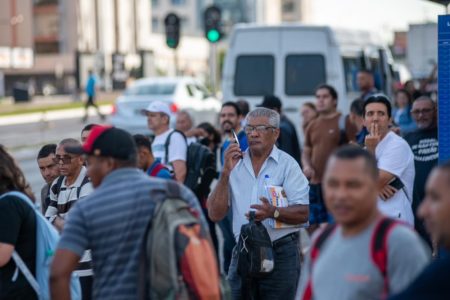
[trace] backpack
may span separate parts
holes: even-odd
[[[388,254],[387,241],[389,234],[394,227],[400,223],[396,220],[384,217],[378,222],[372,235],[370,248],[372,260],[379,270],[383,278],[384,282],[383,295],[382,299],[386,298],[389,292],[389,286],[387,270],[388,265],[387,264]],[[312,246],[311,251],[311,268],[317,260],[321,249],[328,237],[330,237],[335,230],[337,226],[336,224],[329,224],[319,235]],[[313,294],[311,278],[309,277],[306,288],[302,296],[301,300],[309,300],[313,298]]]
[[[204,190],[209,188],[210,184],[217,175],[215,159],[214,155],[208,147],[198,142],[193,142],[187,146],[186,165],[187,171],[184,183],[189,188],[200,198],[200,195],[204,194]],[[165,143],[165,161],[168,162],[168,154],[170,142],[170,139],[173,133],[177,132],[181,134],[187,142],[185,135],[181,132],[177,130],[173,130],[168,136]]]
[[[41,214],[39,210],[25,194],[18,192],[9,192],[2,195],[0,199],[6,196],[14,196],[20,198],[31,206],[35,212],[36,220],[36,268],[35,272],[36,276],[34,277],[31,272],[16,251],[14,251],[12,257],[17,267],[23,274],[38,296],[38,300],[50,300],[50,293],[49,284],[51,259],[57,247],[59,239],[59,235],[57,231]],[[81,300],[81,289],[79,280],[76,274],[73,274],[70,283],[71,295],[71,299],[77,300]]]
[[[62,184],[65,177],[66,176],[59,176],[57,180],[56,184],[51,187],[52,191],[56,196],[56,198],[57,200],[60,192],[61,192],[62,188]],[[79,187],[77,187],[77,198],[81,197],[80,196],[81,190],[84,185],[90,182],[90,180],[88,176],[86,175],[83,179],[83,180]]]
[[[161,163],[157,163],[153,169],[148,174],[148,175],[153,177],[157,177],[158,173],[162,170],[164,169],[169,170]]]
[[[256,287],[252,282],[255,278],[262,278],[273,272],[275,266],[274,263],[274,251],[272,246],[272,242],[266,228],[261,222],[255,221],[255,212],[250,210],[249,217],[249,223],[243,225],[242,224],[237,247],[238,251],[238,266],[237,270],[242,280],[242,284],[241,291],[243,299],[253,299],[253,297],[259,298]]]
[[[175,181],[167,180],[167,198],[157,203],[152,217],[147,227],[141,248],[138,291],[140,299],[204,299],[217,300],[221,299],[221,285],[217,260],[206,224],[201,218],[201,213],[189,205],[180,195],[180,187]]]

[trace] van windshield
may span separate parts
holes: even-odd
[[[317,54],[308,54],[300,55],[294,54],[296,55],[287,55],[285,61],[285,91],[286,95],[295,96],[301,96],[314,95],[316,87],[319,85],[326,82],[325,59],[323,55]]]
[[[234,79],[234,94],[238,96],[259,96],[270,95],[274,93],[274,57],[271,55],[242,55],[237,57]]]

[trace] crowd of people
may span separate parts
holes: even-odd
[[[104,125],[90,124],[84,127],[79,138],[68,137],[55,144],[44,145],[37,154],[37,163],[45,183],[40,191],[39,212],[35,211],[21,199],[10,192],[17,191],[36,201],[22,172],[4,147],[0,145],[0,299],[39,299],[26,274],[18,270],[14,254],[19,255],[34,276],[36,267],[36,213],[42,214],[61,235],[51,266],[50,287],[52,299],[70,299],[70,281],[74,274],[79,279],[83,299],[147,299],[140,294],[142,281],[141,264],[143,238],[147,231],[160,202],[170,197],[174,181],[181,197],[201,220],[200,225],[208,234],[207,240],[215,248],[218,268],[226,277],[233,299],[450,299],[450,287],[445,283],[450,273],[450,192],[450,164],[438,165],[437,104],[430,97],[411,93],[409,86],[396,91],[393,99],[376,91],[373,75],[368,71],[360,71],[356,77],[362,94],[350,104],[348,116],[336,110],[340,97],[333,86],[322,84],[315,91],[316,101],[303,104],[300,110],[304,142],[299,142],[296,127],[283,112],[282,100],[273,95],[265,96],[259,106],[251,110],[246,100],[224,102],[218,116],[219,128],[209,123],[196,124],[187,110],[178,112],[174,128],[170,128],[172,113],[166,103],[154,101],[143,111],[153,138],[140,134],[132,135],[120,129]],[[250,275],[240,269],[246,245],[238,244],[243,226],[248,223],[250,214],[254,220],[264,226],[274,254],[273,259],[261,260],[261,264],[273,271],[263,276]],[[311,237],[309,252],[301,252],[300,235],[306,230]],[[194,286],[199,277],[191,276],[183,280]],[[212,282],[220,282],[219,274],[209,274]],[[220,299],[220,296],[204,296],[199,299]],[[178,269],[190,262],[176,261]],[[194,176],[195,185],[186,184]],[[271,191],[278,191],[281,195],[274,197]],[[193,299],[196,291],[188,289]],[[176,298],[176,290],[169,298]]]

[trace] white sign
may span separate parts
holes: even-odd
[[[34,61],[33,50],[30,48],[13,48],[12,51],[12,67],[15,68],[32,68],[33,66]]]
[[[7,47],[0,47],[0,68],[10,68],[11,66],[11,49]]]

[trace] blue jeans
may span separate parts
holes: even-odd
[[[267,277],[255,279],[259,295],[258,299],[266,299],[271,300],[275,299],[290,300],[294,299],[300,274],[300,267],[299,239],[295,240],[291,240],[276,247],[274,247],[275,253],[275,267],[273,272],[269,275]],[[241,294],[241,278],[237,272],[238,256],[238,251],[237,246],[234,248],[227,278],[231,287],[233,298],[234,300],[238,300],[242,299]]]

